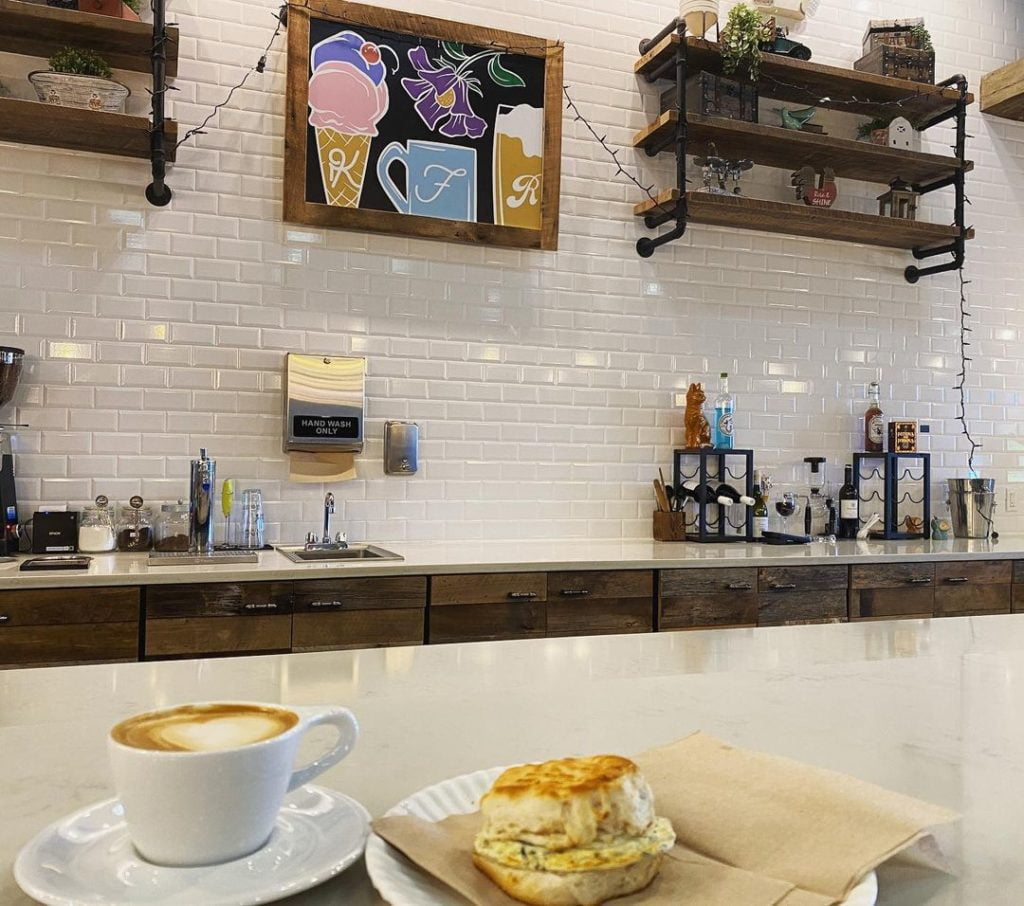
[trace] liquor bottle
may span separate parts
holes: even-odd
[[[721,483],[715,490],[718,502],[724,505],[741,504],[748,506],[754,506],[756,502],[755,498],[742,494],[729,484]]]
[[[839,523],[839,537],[846,539],[855,539],[860,526],[859,513],[859,498],[853,482],[853,466],[847,465],[845,469],[845,480],[839,495],[840,504]]]
[[[721,373],[719,391],[714,403],[713,445],[715,449],[730,450],[734,447],[733,433],[734,429],[733,420],[735,404],[733,396],[728,391],[728,373]]]
[[[883,451],[883,438],[884,432],[883,413],[879,403],[880,389],[878,382],[872,381],[868,387],[869,404],[864,416],[864,448],[866,452],[878,453]]]
[[[682,483],[682,491],[687,495],[700,504],[714,504],[720,502],[714,489],[710,484],[701,484],[695,480],[689,480]],[[731,505],[731,500],[727,502]]]
[[[753,510],[754,536],[758,538],[762,537],[764,532],[768,530],[769,526],[769,513],[767,496],[759,472],[755,472],[754,478],[755,488],[755,502]]]

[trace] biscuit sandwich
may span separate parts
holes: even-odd
[[[676,841],[669,819],[655,816],[652,791],[634,763],[620,756],[604,755],[517,766],[504,771],[481,800],[480,809],[485,823],[474,841],[473,863],[508,895],[533,906],[591,906],[644,889],[657,876],[663,855]]]

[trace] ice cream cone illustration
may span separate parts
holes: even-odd
[[[381,48],[351,31],[344,31],[314,46],[311,51],[311,75],[309,83],[309,122],[315,130],[320,169],[327,205],[358,208],[360,200],[372,138],[377,135],[377,124],[388,111],[389,101],[385,67],[381,60]]]

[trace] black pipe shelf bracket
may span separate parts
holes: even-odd
[[[674,68],[677,114],[675,130],[644,146],[645,153],[652,158],[674,144],[676,161],[676,188],[663,196],[671,200],[650,199],[654,202],[643,218],[644,226],[651,231],[674,220],[672,229],[654,238],[642,237],[636,243],[636,251],[643,258],[651,257],[657,248],[681,237],[686,231],[689,217],[686,184],[686,156],[688,152],[688,129],[686,103],[686,82],[688,75],[688,47],[685,22],[678,16],[653,37],[639,41],[639,53],[645,54],[674,32],[677,36],[674,53],[656,68],[643,74],[644,81],[651,83],[663,78]],[[970,98],[967,79],[960,73],[936,84],[936,88],[956,87],[959,99],[950,107],[937,113],[917,127],[921,131],[954,119],[956,128],[955,153],[959,165],[953,175],[929,183],[912,185],[913,190],[923,195],[947,187],[955,187],[954,222],[956,236],[951,242],[936,246],[913,248],[912,253],[917,261],[947,254],[953,256],[949,262],[927,267],[908,266],[903,273],[909,283],[917,283],[921,277],[957,270],[964,265],[966,241],[972,233],[966,222],[966,173],[971,168],[966,158],[966,116]]]
[[[170,38],[167,30],[166,15],[166,0],[150,0],[153,16],[152,73],[152,102],[150,136],[150,149],[152,173],[152,181],[145,191],[146,198],[153,206],[167,206],[174,194],[166,183],[167,155],[165,124],[165,95],[172,88],[167,84],[166,65],[166,45]]]

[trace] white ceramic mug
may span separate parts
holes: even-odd
[[[205,751],[164,751],[127,745],[108,735],[108,749],[115,786],[125,814],[129,835],[139,854],[148,861],[170,866],[190,866],[220,863],[243,857],[262,847],[269,838],[286,793],[307,783],[349,754],[358,736],[358,724],[352,712],[342,707],[305,707],[245,702],[209,702],[199,706],[250,705],[293,713],[299,719],[292,727],[270,738],[242,746]],[[327,753],[307,765],[295,770],[294,763],[300,741],[308,730],[323,723],[337,728],[339,739]]]

